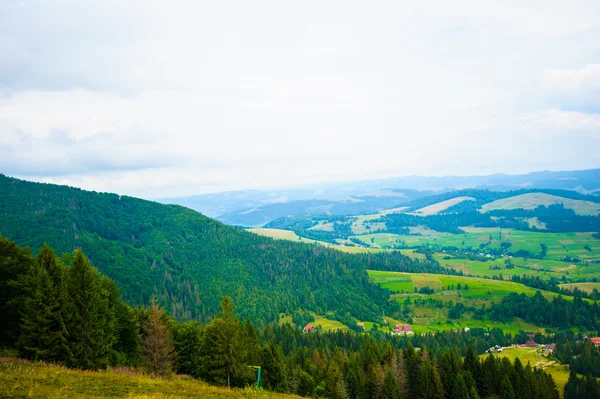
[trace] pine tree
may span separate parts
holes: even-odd
[[[388,369],[385,375],[384,382],[383,386],[381,390],[380,397],[382,399],[400,399],[402,396],[398,385],[394,376],[390,370]]]
[[[200,356],[203,333],[203,326],[199,325],[196,321],[187,321],[176,326],[174,341],[177,354],[177,372],[181,374],[186,374],[198,378],[200,375]]]
[[[58,362],[67,362],[71,357],[68,341],[68,333],[65,321],[68,317],[67,306],[67,296],[65,280],[65,267],[57,261],[55,253],[51,247],[44,245],[35,259],[29,273],[23,279],[26,295],[23,303],[22,314],[22,327],[21,340],[22,350],[26,356],[36,359]]]
[[[21,311],[23,307],[22,299],[24,298],[23,288],[21,281],[31,268],[33,261],[29,248],[20,248],[13,242],[5,238],[0,235],[0,315],[2,315],[2,328],[0,328],[0,346],[9,347],[15,346],[21,331]]]
[[[506,374],[501,383],[500,390],[500,398],[503,399],[515,399],[515,396],[513,388],[509,379],[507,375],[506,377]]]
[[[89,264],[89,261],[82,251],[76,249],[72,263],[68,270],[67,276],[71,318],[68,325],[69,337],[69,347],[72,354],[70,365],[76,368],[87,369],[97,369],[105,367],[108,363],[115,337],[114,324],[111,317],[108,302],[108,294],[102,288],[99,274],[97,270]]]
[[[437,371],[425,349],[421,350],[421,361],[419,367],[415,386],[414,397],[420,399],[444,399],[444,394],[443,385]]]
[[[325,380],[325,393],[328,398],[335,399],[343,399],[347,398],[344,380],[340,369],[336,362],[332,362],[328,368]]]
[[[207,327],[202,345],[203,367],[203,376],[208,379],[230,387],[233,380],[239,377],[243,364],[243,348],[241,345],[242,340],[240,336],[242,326],[233,313],[233,304],[230,297],[225,296],[220,305],[221,309],[216,318],[211,321]]]
[[[469,396],[469,391],[468,391],[461,374],[457,374],[451,391],[451,396],[449,396],[453,399],[457,399],[468,398]]]
[[[142,355],[147,370],[151,375],[156,376],[168,377],[172,374],[175,352],[172,335],[166,324],[163,322],[164,311],[160,309],[153,296],[149,317],[143,326],[143,332],[141,341],[142,345]]]

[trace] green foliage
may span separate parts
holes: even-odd
[[[90,192],[63,186],[27,182],[0,175],[0,231],[21,245],[26,245],[36,250],[46,241],[60,253],[81,248],[101,272],[117,282],[123,293],[123,299],[131,305],[148,305],[153,294],[175,319],[194,319],[206,322],[217,312],[220,298],[229,294],[238,303],[246,304],[238,310],[241,317],[248,317],[260,326],[278,319],[280,313],[291,313],[299,309],[309,310],[318,314],[339,310],[362,320],[377,320],[385,310],[388,315],[397,310],[386,292],[370,283],[366,271],[367,266],[374,269],[412,270],[413,260],[400,254],[348,254],[328,248],[266,238],[224,225],[189,209],[112,194]]]
[[[24,275],[31,267],[33,262],[29,248],[21,248],[0,234],[0,313],[2,316],[2,327],[0,330],[0,346],[14,346],[20,333],[21,316],[20,311],[22,304],[20,299],[22,296],[22,287],[18,282],[19,277]]]
[[[67,272],[68,280],[68,291],[70,299],[70,305],[69,312],[71,316],[68,327],[69,333],[69,345],[72,356],[69,363],[73,367],[85,369],[98,369],[106,366],[109,362],[112,346],[116,340],[116,326],[115,317],[110,308],[108,292],[104,289],[101,278],[97,270],[89,264],[89,259],[79,250],[75,250],[73,261]]]
[[[21,282],[24,293],[24,298],[22,304],[21,331],[20,344],[21,350],[27,357],[42,360],[51,360],[65,362],[69,360],[72,356],[67,340],[68,333],[66,324],[69,317],[70,304],[67,300],[66,284],[65,280],[66,274],[65,266],[57,261],[54,251],[50,247],[45,245],[35,259],[28,272],[22,275]]]

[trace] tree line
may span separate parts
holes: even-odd
[[[235,313],[231,299],[224,296],[217,315],[207,323],[189,321],[181,323],[170,317],[154,302],[151,307],[131,307],[122,301],[116,284],[93,267],[80,249],[59,257],[46,244],[34,258],[27,248],[21,248],[9,240],[0,239],[1,313],[6,324],[1,337],[3,346],[16,348],[26,358],[53,362],[75,368],[96,370],[112,365],[127,365],[144,369],[151,375],[168,376],[174,372],[187,374],[220,385],[243,387],[256,382],[256,367],[261,367],[264,389],[301,395],[337,398],[477,398],[495,395],[514,398],[558,398],[558,392],[551,376],[528,365],[490,357],[482,362],[469,345],[481,346],[490,337],[445,333],[434,336],[396,337],[385,334],[358,334],[350,332],[304,334],[299,327],[272,324],[258,331],[249,320],[241,322]]]

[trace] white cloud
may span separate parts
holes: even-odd
[[[382,2],[368,7],[359,2],[305,2],[298,6],[275,1],[221,3],[217,2],[77,1],[11,1],[0,3],[0,172],[102,190],[156,197],[231,189],[286,185],[341,179],[388,177],[410,174],[458,174],[529,171],[540,168],[576,168],[597,166],[597,116],[600,111],[598,88],[600,4],[595,1],[527,3],[512,1],[493,3],[474,1],[436,2],[420,5],[404,2]],[[557,160],[559,149],[586,156]],[[543,150],[533,152],[522,149],[533,146]]]
[[[573,70],[567,69],[556,69],[554,68],[546,69],[543,74],[543,82],[548,89],[569,90],[596,90],[600,89],[600,63],[594,64],[589,63],[582,68]]]

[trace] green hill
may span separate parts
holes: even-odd
[[[299,398],[299,396],[256,390],[252,388],[240,389],[231,389],[209,385],[205,382],[193,379],[188,376],[177,376],[171,379],[154,378],[128,369],[120,369],[105,371],[91,371],[73,370],[57,365],[25,361],[20,359],[2,358],[0,362],[0,397],[6,398],[19,397],[54,398],[108,398],[123,397],[140,399],[159,398],[168,398],[173,399],[184,398],[188,399],[195,398],[240,398],[269,399]]]
[[[0,175],[0,234],[36,252],[45,241],[60,253],[81,247],[100,271],[115,280],[121,288],[125,300],[132,304],[147,304],[154,294],[173,316],[180,319],[191,318],[205,320],[213,316],[223,295],[230,295],[238,305],[240,317],[249,317],[256,322],[278,320],[279,314],[304,309],[320,314],[337,311],[362,319],[374,319],[391,305],[386,291],[369,282],[365,268],[415,271],[416,262],[398,253],[353,255],[320,246],[271,239],[230,227],[184,207],[159,203],[113,194],[91,192],[63,186],[27,182]]]

